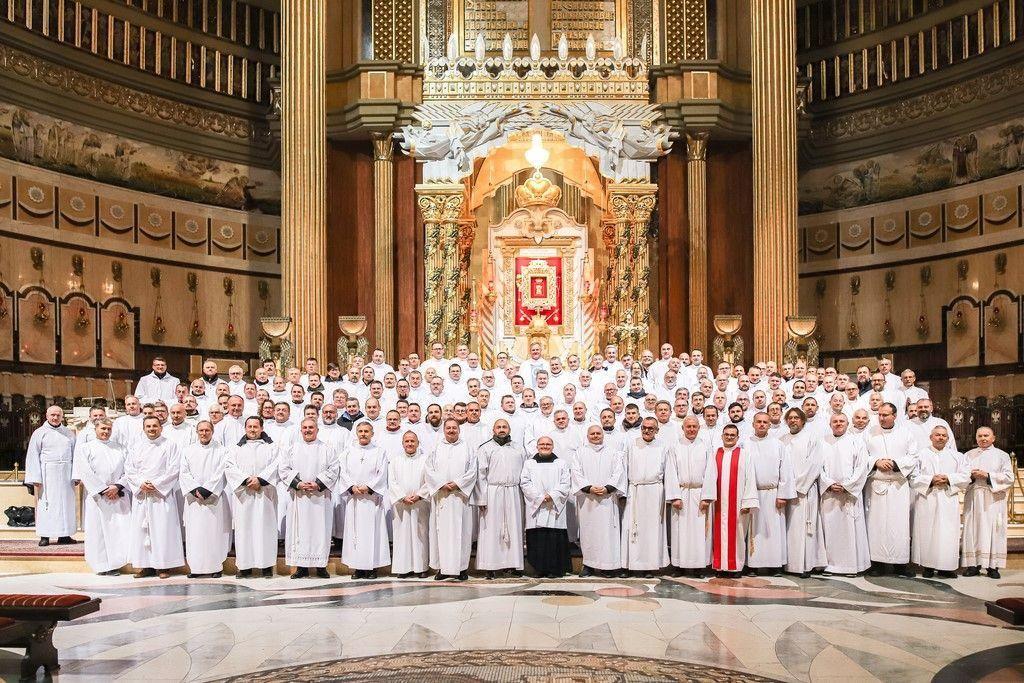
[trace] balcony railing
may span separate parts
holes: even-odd
[[[826,47],[848,39],[899,24],[943,8],[951,3],[940,0],[819,0],[797,7],[797,50],[806,50]]]
[[[207,35],[227,40],[249,48],[265,50],[277,55],[280,51],[280,13],[237,0],[118,0],[129,6],[159,18]]]
[[[1024,17],[1024,0],[1002,0],[914,31],[875,43],[871,42],[851,51],[799,63],[800,72],[810,80],[808,102],[816,102],[835,99],[888,86],[959,64],[1016,42],[1021,39],[1021,22]]]
[[[1,20],[52,40],[96,55],[109,61],[188,85],[252,102],[267,103],[271,97],[267,81],[278,76],[278,17],[262,10],[226,0],[206,0],[199,2],[140,0],[126,3],[124,14],[108,12],[105,8],[121,6],[117,3],[83,0],[0,0]],[[208,12],[201,12],[197,28],[189,28],[181,10],[191,8],[193,19],[199,6],[220,8],[211,18]],[[171,13],[169,19],[138,12],[150,8]],[[229,25],[224,22],[232,16],[235,20]]]

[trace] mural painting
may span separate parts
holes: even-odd
[[[1013,172],[1024,168],[1024,117],[945,139],[929,145],[912,148],[855,162],[810,170],[801,174],[799,182],[799,205],[801,214],[810,214],[877,203],[949,188]]]
[[[57,119],[25,109],[0,103],[0,156],[47,169],[149,193],[221,207],[280,215],[280,180],[275,172],[139,142]]]

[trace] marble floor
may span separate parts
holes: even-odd
[[[738,680],[755,676],[787,681],[1024,679],[1024,630],[1011,628],[985,614],[984,600],[1024,595],[1024,571],[1005,571],[1001,580],[979,577],[938,580],[884,578],[789,578],[606,580],[473,579],[464,583],[406,580],[353,581],[349,578],[242,580],[135,579],[74,574],[0,575],[0,592],[41,593],[80,592],[103,598],[102,611],[57,629],[55,637],[63,666],[59,680],[214,681],[277,668],[294,667],[285,676],[261,675],[260,680],[306,680],[293,669],[297,665],[397,653],[450,652],[453,658],[481,650],[594,653],[680,662],[727,670]],[[0,675],[16,679],[17,652],[0,649]],[[647,677],[613,674],[584,680],[651,680]]]

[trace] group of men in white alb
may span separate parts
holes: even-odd
[[[359,578],[374,578],[387,565],[395,575],[466,579],[475,542],[475,567],[492,579],[497,572],[522,573],[527,561],[537,575],[555,577],[570,569],[569,543],[579,543],[584,575],[727,572],[873,574],[914,575],[911,562],[927,576],[998,574],[1006,562],[1007,493],[1013,478],[1009,454],[995,447],[990,428],[977,429],[977,447],[962,455],[911,369],[895,376],[887,358],[851,376],[802,364],[706,367],[700,350],[676,355],[671,345],[621,359],[614,345],[591,357],[543,358],[538,344],[521,363],[500,352],[491,370],[463,345],[450,360],[436,343],[426,361],[413,354],[392,367],[376,349],[368,363],[356,358],[344,374],[333,362],[322,375],[314,358],[281,374],[267,361],[248,380],[237,365],[223,378],[212,361],[191,383],[178,382],[159,357],[113,422],[97,407],[77,435],[63,425],[63,410],[53,405],[29,442],[25,477],[37,493],[36,524],[41,544],[71,542],[76,528],[75,485],[83,485],[86,560],[98,573],[116,573],[130,562],[142,576],[165,575],[187,563],[191,576],[219,576],[232,546],[239,577],[273,576],[280,537],[294,577],[325,575],[332,544],[341,544],[341,560]]]

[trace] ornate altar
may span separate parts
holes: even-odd
[[[613,339],[632,348],[646,346],[650,328],[649,227],[656,187],[650,183],[651,163],[670,151],[677,134],[661,121],[662,114],[650,100],[646,39],[626,48],[617,35],[606,35],[599,49],[594,39],[577,42],[586,55],[569,58],[569,46],[560,39],[556,57],[542,57],[537,36],[529,41],[529,56],[514,56],[513,49],[526,46],[513,36],[501,41],[501,56],[486,53],[498,45],[485,37],[475,42],[473,56],[460,56],[458,37],[451,37],[445,55],[431,53],[424,70],[423,100],[398,138],[403,150],[423,164],[423,182],[415,189],[425,225],[426,306],[425,344],[438,339],[452,351],[457,343],[472,343],[486,363],[499,347],[525,357],[531,339],[543,340],[548,355],[590,351]],[[599,339],[599,328],[610,335]]]

